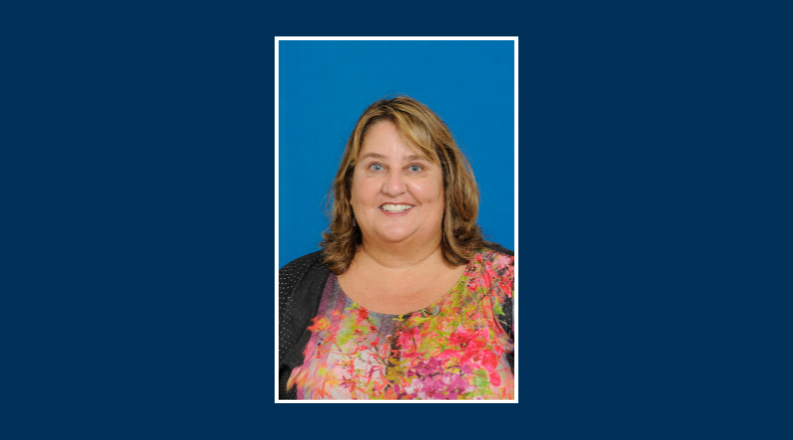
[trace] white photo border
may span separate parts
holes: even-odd
[[[275,113],[274,122],[275,126],[274,171],[275,186],[274,195],[274,217],[275,229],[274,233],[275,285],[275,329],[274,378],[276,403],[519,403],[518,363],[519,353],[517,346],[519,327],[518,323],[519,281],[519,241],[518,237],[519,193],[519,163],[518,158],[519,130],[519,59],[518,37],[340,37],[275,37],[275,94]],[[514,399],[510,400],[349,400],[280,400],[278,396],[279,366],[278,338],[279,324],[278,310],[279,306],[278,298],[279,242],[279,98],[279,42],[290,40],[351,41],[356,40],[379,41],[391,40],[436,41],[464,40],[477,41],[499,40],[514,41],[514,251],[515,255],[513,324],[515,345],[514,370],[514,384],[515,388]]]

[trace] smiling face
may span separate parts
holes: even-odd
[[[380,121],[369,127],[361,145],[361,149],[354,171],[351,187],[350,203],[365,242],[373,242],[378,244],[415,243],[417,247],[432,243],[439,243],[442,235],[441,226],[445,204],[442,172],[440,166],[432,162],[404,141],[395,124],[389,121]]]

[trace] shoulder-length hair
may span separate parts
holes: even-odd
[[[485,243],[480,229],[476,222],[478,212],[479,192],[470,165],[456,144],[447,126],[436,114],[423,104],[407,96],[398,96],[393,98],[380,100],[370,105],[360,117],[346,145],[346,149],[332,187],[329,229],[323,235],[322,245],[325,255],[324,263],[337,275],[345,272],[349,267],[362,240],[360,228],[353,223],[354,215],[350,204],[352,176],[362,147],[363,139],[370,127],[381,121],[389,121],[395,124],[406,143],[417,149],[431,161],[441,167],[443,176],[445,200],[442,228],[441,248],[444,259],[451,267],[466,264]]]

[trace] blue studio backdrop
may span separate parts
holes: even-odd
[[[281,40],[279,44],[278,125],[278,205],[279,267],[300,256],[320,249],[321,234],[328,226],[326,203],[330,186],[340,163],[346,142],[359,116],[371,103],[388,95],[405,94],[423,102],[445,121],[472,166],[481,195],[478,221],[487,239],[514,250],[514,42],[501,40],[479,41],[347,41]]]

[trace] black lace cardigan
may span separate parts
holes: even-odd
[[[311,332],[307,328],[316,315],[325,285],[330,272],[323,263],[323,251],[318,251],[298,258],[285,265],[279,272],[279,399],[296,399],[296,386],[287,391],[286,384],[293,368],[303,364],[304,360],[303,352],[311,336]],[[499,315],[499,320],[508,333],[512,334],[513,305],[511,300],[501,306],[505,315]],[[511,256],[515,255],[512,251],[493,243],[488,243],[486,247]],[[514,368],[514,355],[508,355],[509,365]]]

